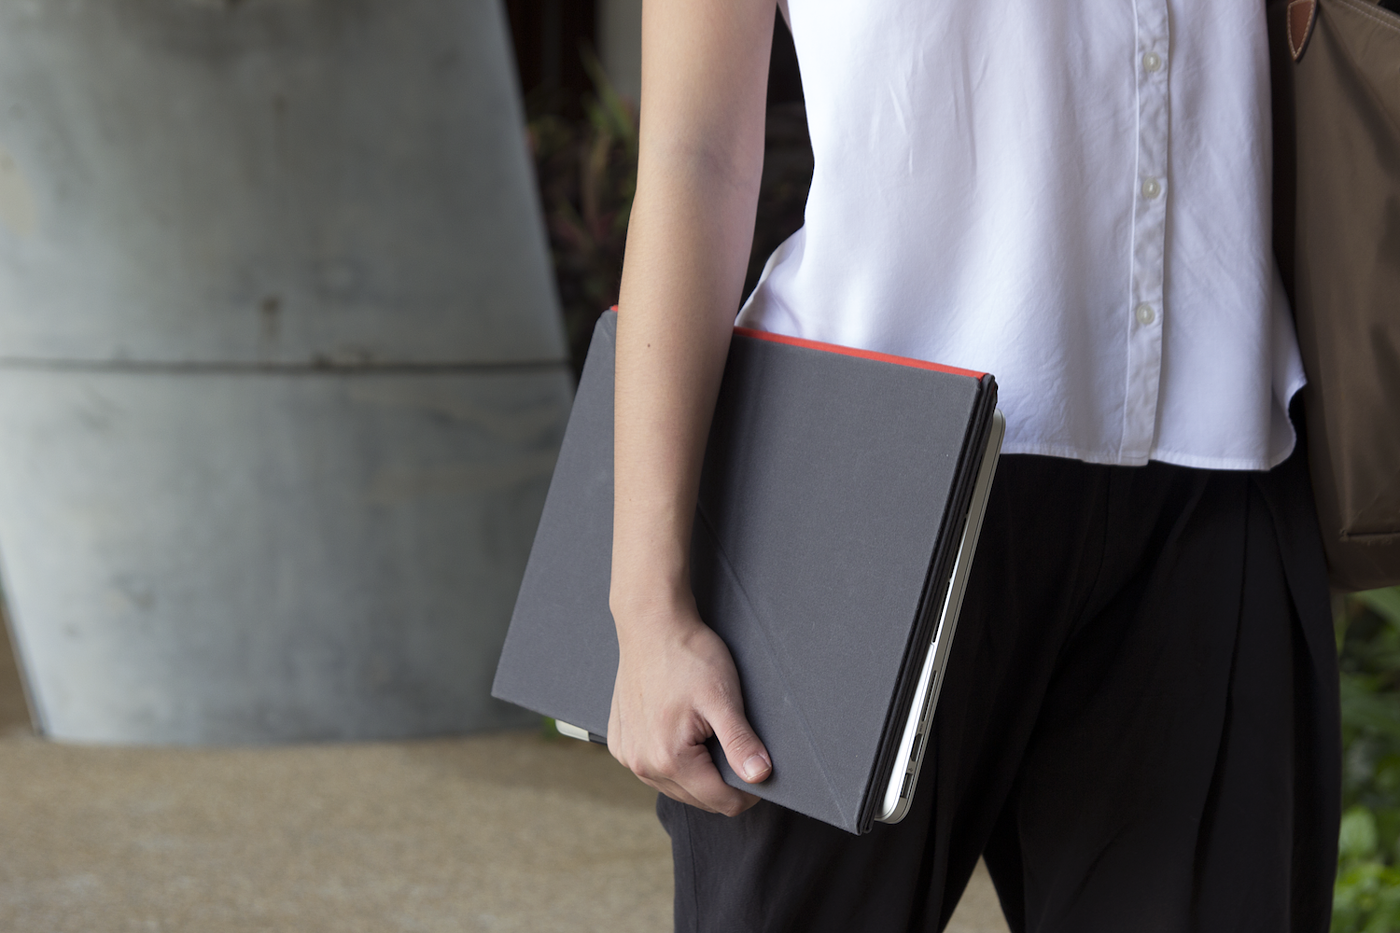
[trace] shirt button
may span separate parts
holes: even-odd
[[[1151,325],[1155,319],[1155,312],[1152,306],[1146,303],[1140,303],[1135,310],[1135,317],[1139,324],[1145,326]]]
[[[1144,198],[1150,200],[1157,198],[1161,193],[1161,186],[1159,182],[1156,178],[1147,178],[1142,182],[1141,191]]]
[[[1160,54],[1153,52],[1146,52],[1142,58],[1142,63],[1144,70],[1150,73],[1157,73],[1161,68],[1163,63]]]

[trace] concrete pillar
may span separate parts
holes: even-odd
[[[56,738],[124,742],[238,742],[421,735],[523,723],[530,717],[488,698],[491,677],[567,413],[570,383],[499,3],[451,0],[6,0],[0,6],[0,556],[17,644],[43,731]]]
[[[641,85],[641,22],[642,0],[599,0],[597,30],[600,58],[618,94],[636,103],[640,101]]]

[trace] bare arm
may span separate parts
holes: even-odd
[[[608,732],[609,750],[644,781],[679,801],[733,815],[757,800],[723,783],[703,743],[716,734],[732,766],[751,783],[768,778],[772,762],[744,716],[737,674],[727,649],[697,614],[689,582],[689,544],[703,452],[750,250],[763,153],[765,91],[776,0],[645,0],[643,16],[643,85],[637,194],[631,215],[621,292],[617,345],[614,538],[611,604],[619,638],[620,660]]]

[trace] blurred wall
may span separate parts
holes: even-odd
[[[599,0],[597,31],[600,57],[619,95],[636,102],[640,102],[641,84],[641,18],[642,0]]]
[[[421,735],[525,723],[534,717],[490,698],[488,690],[569,407],[571,387],[504,16],[498,4],[439,0],[46,0],[0,3],[0,564],[18,648],[43,730],[56,738],[129,742],[238,742]]]

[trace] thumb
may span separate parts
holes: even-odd
[[[727,707],[710,723],[728,762],[738,775],[748,783],[760,783],[768,778],[772,771],[771,759],[764,745],[745,718],[741,709]]]

